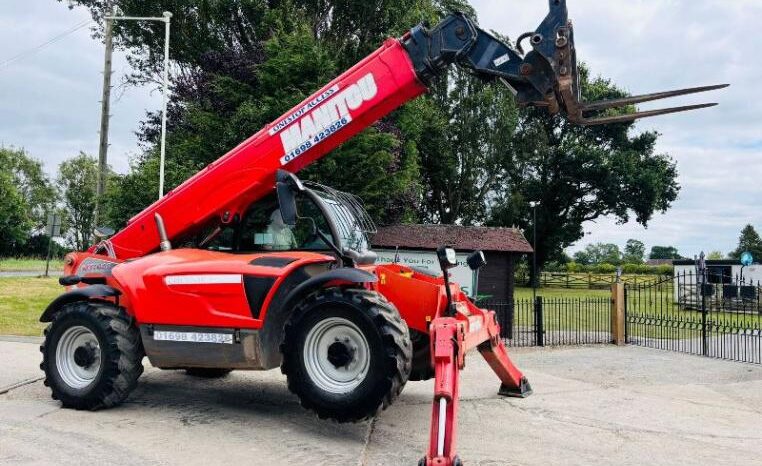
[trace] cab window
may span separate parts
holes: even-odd
[[[248,252],[302,250],[324,251],[331,249],[316,233],[317,229],[328,237],[332,237],[328,223],[315,203],[304,195],[297,196],[297,210],[298,216],[296,225],[288,225],[283,222],[275,192],[254,203],[246,213],[238,225],[225,226],[215,225],[207,228],[186,246],[225,252]]]

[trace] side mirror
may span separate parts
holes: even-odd
[[[487,264],[486,259],[482,251],[478,250],[470,254],[467,258],[467,263],[470,269],[474,271],[478,270]]]
[[[439,247],[437,250],[437,255],[441,269],[445,271],[458,265],[457,264],[456,253],[454,249],[446,247]]]
[[[291,226],[296,225],[297,217],[297,211],[295,193],[289,184],[284,182],[276,182],[276,189],[280,213],[285,224]]]
[[[292,226],[296,225],[297,219],[297,212],[295,192],[305,190],[302,182],[293,174],[284,170],[278,170],[276,174],[276,189],[280,211],[283,221],[287,225]]]

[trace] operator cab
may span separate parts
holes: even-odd
[[[377,256],[370,249],[368,235],[375,233],[375,226],[358,197],[315,183],[303,183],[288,172],[288,179],[293,181],[253,203],[240,221],[227,225],[215,224],[190,241],[192,247],[223,252],[240,253],[287,251],[315,251],[332,252],[346,263],[357,265],[373,264]]]

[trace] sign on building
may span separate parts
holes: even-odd
[[[378,256],[377,263],[391,263],[395,261],[395,255],[397,255],[399,264],[414,267],[421,267],[437,274],[441,272],[435,251],[417,251],[401,250],[397,253],[395,250],[383,249],[374,249]],[[468,266],[466,262],[467,254],[462,253],[456,255],[458,265],[450,270],[450,274],[451,280],[459,285],[464,292],[470,296],[473,296],[474,280],[475,274]]]

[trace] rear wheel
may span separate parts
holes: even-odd
[[[282,348],[283,356],[282,372],[287,375],[289,389],[299,397],[303,406],[314,411],[322,418],[328,418],[343,422],[354,422],[373,416],[376,412],[389,406],[400,393],[409,376],[411,365],[412,349],[407,326],[394,306],[377,293],[365,290],[332,288],[319,290],[309,296],[298,306],[286,327],[285,338]]]
[[[143,351],[139,334],[129,318],[117,307],[108,303],[88,302],[76,302],[64,306],[45,330],[45,340],[40,349],[43,355],[43,360],[40,366],[46,376],[44,384],[51,388],[53,398],[61,401],[64,407],[70,408],[95,410],[114,406],[122,402],[135,387],[143,369],[142,363]]]

